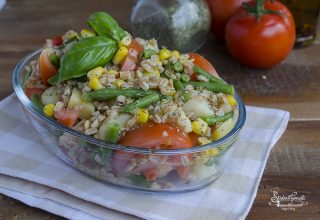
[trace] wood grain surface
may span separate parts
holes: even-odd
[[[291,112],[291,118],[287,131],[273,149],[268,160],[266,168],[262,178],[256,198],[247,219],[320,219],[320,97],[320,40],[316,40],[315,44],[307,48],[294,50],[282,64],[270,70],[254,70],[240,65],[233,60],[228,53],[224,43],[215,41],[211,35],[199,53],[207,57],[214,65],[223,78],[235,85],[238,92],[244,100],[246,104],[259,106],[280,108]],[[45,38],[50,38],[63,33],[71,28],[78,31],[82,28],[88,15],[95,11],[107,11],[113,15],[125,29],[130,30],[130,11],[134,2],[125,0],[109,1],[101,1],[95,0],[89,1],[81,0],[75,1],[57,0],[53,1],[45,0],[38,1],[22,0],[8,0],[7,4],[0,12],[0,100],[12,93],[11,78],[12,71],[16,63],[24,56],[42,46]],[[0,219],[63,219],[49,213],[25,205],[16,200],[0,195]],[[306,196],[308,205],[298,208],[294,211],[284,211],[277,207],[268,205],[273,194],[269,190],[275,187],[279,187],[279,194],[288,194],[295,192]]]

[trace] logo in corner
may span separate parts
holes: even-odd
[[[275,206],[280,208],[285,211],[290,210],[295,211],[296,208],[301,207],[308,204],[308,202],[306,202],[306,196],[304,195],[298,195],[298,193],[296,192],[294,192],[288,195],[279,195],[279,187],[275,187],[275,188],[270,189],[270,191],[272,194],[272,196],[269,203],[267,203],[271,206]]]

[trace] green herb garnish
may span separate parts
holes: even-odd
[[[96,37],[84,38],[79,41],[72,46],[70,50],[65,53],[61,58],[60,63],[60,68],[57,74],[49,79],[49,83],[53,85],[60,82],[74,78],[77,78],[83,76],[90,70],[96,67],[100,66],[104,66],[112,59],[115,54],[117,49],[117,44],[111,39],[106,37],[98,36]]]

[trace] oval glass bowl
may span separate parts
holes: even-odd
[[[68,164],[87,174],[105,182],[120,186],[148,191],[169,192],[181,192],[199,189],[211,183],[219,177],[226,164],[232,159],[233,152],[236,145],[232,146],[237,138],[246,118],[246,112],[245,107],[238,95],[236,95],[238,114],[235,114],[235,127],[224,137],[212,143],[187,149],[165,150],[158,150],[142,148],[129,147],[110,143],[88,136],[69,128],[65,127],[54,120],[43,115],[33,104],[24,93],[23,88],[24,81],[27,75],[26,67],[39,56],[40,49],[22,59],[15,68],[13,74],[13,84],[14,90],[20,101],[24,111],[33,126],[38,132],[45,146],[53,152],[60,158]],[[151,172],[147,175],[154,175],[159,176],[155,181],[147,181],[142,175],[138,175],[139,171],[136,171],[144,165],[149,166],[150,170],[143,172]],[[117,169],[117,176],[112,172]]]

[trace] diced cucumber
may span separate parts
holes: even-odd
[[[218,171],[215,166],[214,164],[210,166],[207,166],[203,164],[200,160],[197,160],[194,165],[193,167],[193,171],[196,175],[199,181],[200,180],[201,180],[209,177],[216,174]]]
[[[69,100],[68,105],[69,108],[73,108],[78,105],[81,105],[83,102],[82,98],[82,94],[80,90],[76,89],[73,89],[71,96]]]
[[[117,141],[118,141],[120,137],[121,127],[119,123],[115,122],[110,122],[107,124],[106,131],[106,141],[113,143],[117,143]]]
[[[91,115],[95,110],[95,108],[93,104],[89,102],[85,102],[83,99],[81,91],[77,89],[72,90],[72,94],[68,103],[68,107],[70,108],[74,108],[75,106],[79,106],[80,108],[79,117],[82,119],[88,119],[92,116]]]
[[[126,124],[132,116],[130,114],[124,113],[122,113],[117,116],[111,119],[112,118],[106,118],[100,127],[98,133],[98,138],[102,140],[115,142],[112,140],[107,140],[110,139],[109,133],[111,132],[115,129],[111,129],[110,131],[110,127],[113,128],[114,128],[114,124],[118,124],[120,128],[120,129],[126,125]],[[115,135],[110,135],[113,136]],[[113,139],[112,137],[111,139]]]
[[[95,106],[91,103],[85,102],[81,104],[81,109],[79,114],[79,118],[84,119],[89,119],[92,115],[92,114],[95,110]]]
[[[218,128],[216,128],[212,134],[212,136],[213,140],[217,140],[223,137],[229,133],[233,128],[235,126],[234,122],[232,118],[229,119],[221,124]]]
[[[60,100],[61,98],[61,93],[59,92],[57,87],[56,86],[52,86],[45,90],[41,96],[41,102],[45,105],[50,104],[54,104]]]
[[[182,108],[186,113],[189,112],[194,112],[197,116],[201,117],[205,117],[209,116],[214,115],[214,111],[210,108],[210,105],[208,101],[204,99],[199,97],[200,98],[194,98],[185,103]]]

